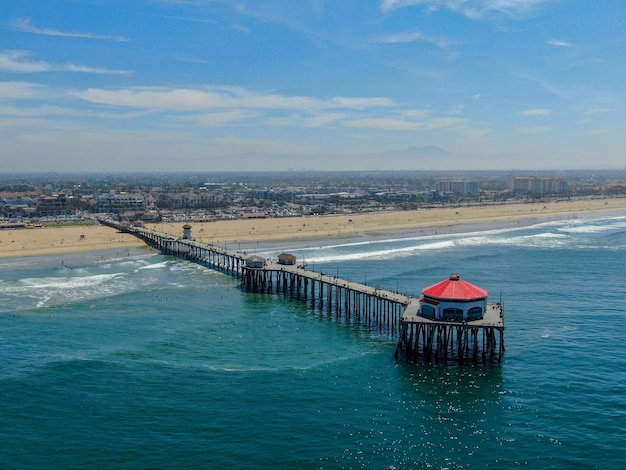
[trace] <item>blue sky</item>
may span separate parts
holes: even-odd
[[[623,169],[626,165],[626,2],[617,0],[67,0],[19,0],[0,4],[0,171],[188,171],[322,169],[461,170]]]

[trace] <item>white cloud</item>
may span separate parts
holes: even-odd
[[[551,114],[551,110],[542,108],[538,108],[536,109],[531,109],[519,112],[518,114],[519,114],[526,117],[539,116],[547,116]]]
[[[362,128],[367,128],[385,130],[427,130],[447,128],[461,128],[467,121],[464,119],[452,117],[443,117],[427,119],[419,121],[399,118],[380,117],[378,118],[372,118],[356,119],[346,123],[347,127]]]
[[[54,106],[23,107],[7,106],[2,107],[0,105],[0,115],[19,117],[34,117],[57,116],[74,116],[85,115],[85,113],[71,109]]]
[[[487,128],[473,128],[469,129],[464,129],[463,134],[469,138],[474,139],[481,139],[486,137],[490,135],[491,133],[491,129]]]
[[[236,24],[232,26],[232,29],[238,31],[248,34],[250,33],[250,29],[244,25]]]
[[[199,89],[182,88],[178,89],[173,89],[149,87],[119,90],[89,89],[73,94],[79,98],[94,103],[117,106],[134,107],[154,110],[186,112],[228,108],[240,108],[284,110],[300,110],[306,112],[313,112],[326,109],[352,109],[359,110],[370,108],[388,107],[394,105],[393,101],[386,98],[364,98],[334,97],[326,100],[303,96],[288,96],[273,94],[261,94],[250,91],[242,87],[222,86],[209,86]]]
[[[221,127],[226,125],[230,125],[234,123],[241,123],[258,116],[258,113],[252,112],[247,110],[235,109],[230,109],[222,111],[181,116],[178,119],[185,122],[191,122],[195,125],[201,127]]]
[[[11,26],[18,31],[32,33],[42,35],[90,39],[115,41],[120,42],[127,42],[130,40],[122,36],[117,36],[103,35],[81,32],[64,32],[48,28],[39,28],[32,25],[29,19],[20,19],[11,22]]]
[[[392,34],[379,37],[375,42],[386,44],[405,43],[424,42],[432,44],[441,49],[446,49],[453,43],[446,39],[430,37],[420,32],[405,32]]]
[[[586,131],[585,131],[581,134],[588,136],[603,136],[611,133],[612,131],[611,129],[603,128],[598,128],[596,129],[590,129]]]
[[[602,107],[597,107],[589,109],[584,113],[588,115],[597,114],[610,112],[611,110],[610,108]]]
[[[466,119],[451,117],[441,117],[432,119],[427,122],[426,127],[430,129],[434,129],[447,128],[458,127],[466,123],[467,121]]]
[[[39,84],[24,82],[0,82],[0,100],[32,99],[40,96],[43,87]]]
[[[430,112],[426,110],[416,109],[411,109],[403,112],[400,114],[404,117],[411,118],[424,118],[430,115]]]
[[[84,73],[102,74],[123,75],[131,74],[132,72],[128,70],[119,70],[100,68],[96,68],[87,66],[72,64],[64,64],[60,65],[55,65],[53,70],[58,71],[62,71]]]
[[[271,126],[292,126],[295,124],[300,124],[302,121],[302,117],[295,115],[287,115],[289,116],[274,117],[264,120],[264,124]]]
[[[351,121],[346,124],[350,127],[361,128],[379,129],[386,130],[416,130],[423,126],[421,123],[402,119],[390,118],[369,118],[367,119],[359,119]]]
[[[27,51],[16,51],[7,50],[0,52],[0,70],[18,73],[28,73],[49,71],[51,68],[50,64],[42,61],[37,61],[29,59],[31,53]]]
[[[340,108],[361,109],[376,107],[389,107],[395,105],[392,100],[385,98],[356,98],[336,97],[332,97],[330,104],[335,105]],[[332,108],[336,106],[328,106]]]
[[[57,64],[31,59],[32,53],[28,51],[5,50],[0,52],[0,70],[15,73],[29,73],[52,72],[71,72],[101,74],[128,74],[130,71],[95,68],[87,66],[68,63],[64,64]]]
[[[525,128],[521,129],[521,132],[532,135],[538,135],[545,134],[551,131],[553,129],[550,127],[528,127],[530,128]]]
[[[566,41],[559,40],[555,39],[551,39],[547,41],[547,44],[552,46],[559,47],[570,47],[573,45],[572,44]]]
[[[481,18],[492,12],[500,13],[512,17],[528,14],[539,6],[545,3],[553,2],[556,0],[381,0],[381,10],[385,12],[397,9],[418,5],[423,5],[432,10],[438,10],[444,8],[461,13],[469,18],[474,19]]]
[[[449,113],[451,115],[462,115],[464,111],[464,105],[462,104],[457,104],[452,107]]]
[[[305,127],[323,127],[337,122],[345,118],[345,114],[341,113],[325,113],[313,117],[305,122]]]

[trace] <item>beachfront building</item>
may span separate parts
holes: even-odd
[[[459,180],[457,181],[438,181],[436,184],[436,191],[442,194],[452,194],[460,196],[474,196],[478,194],[479,188],[479,183],[476,181],[463,181]]]
[[[50,196],[42,195],[37,200],[37,215],[41,217],[52,217],[59,216],[70,215],[74,212],[70,207],[70,200],[65,193],[58,193]]]
[[[510,177],[508,181],[508,190],[514,193],[539,194],[567,194],[568,190],[567,181],[559,177],[541,177],[531,176],[529,177]]]
[[[19,196],[14,196],[11,194],[7,194],[7,198],[0,194],[0,216],[2,216],[13,219],[17,219],[25,217],[29,217],[35,215],[36,211],[36,201],[30,197],[18,195]]]
[[[99,197],[96,202],[96,209],[98,212],[109,213],[119,213],[131,211],[144,211],[146,208],[144,195],[136,193],[131,194],[122,192],[118,194],[110,194]]]
[[[457,273],[452,273],[449,278],[423,289],[420,300],[419,316],[434,320],[461,321],[481,320],[487,307],[487,291],[466,281],[461,279]]]

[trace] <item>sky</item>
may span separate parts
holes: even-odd
[[[517,170],[624,169],[626,165],[626,0],[22,0],[0,2],[0,173],[51,171],[71,172],[345,170]]]

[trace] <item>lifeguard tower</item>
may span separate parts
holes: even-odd
[[[185,224],[183,227],[183,239],[186,240],[191,240],[191,230],[192,226],[189,224]]]

